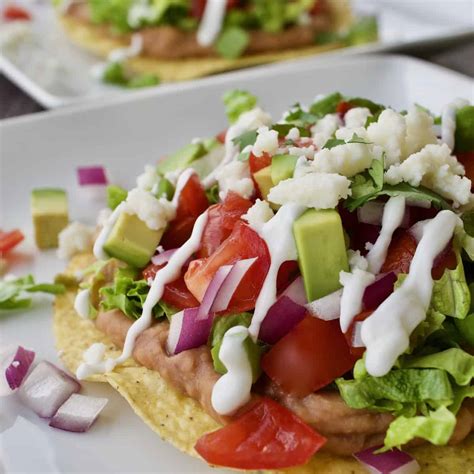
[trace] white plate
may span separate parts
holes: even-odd
[[[442,68],[401,56],[374,56],[333,60],[328,65],[307,60],[297,64],[279,65],[210,78],[195,84],[184,85],[179,93],[165,88],[141,92],[134,97],[123,98],[117,103],[88,105],[4,121],[0,126],[1,139],[0,202],[3,228],[20,227],[30,236],[29,193],[32,188],[40,186],[57,186],[68,188],[71,218],[93,221],[93,209],[101,207],[101,203],[92,202],[79,195],[75,177],[75,167],[79,164],[103,164],[118,184],[129,186],[145,164],[188,142],[192,137],[213,135],[225,127],[223,108],[220,99],[223,92],[236,86],[247,89],[258,95],[262,105],[278,118],[283,110],[297,101],[308,103],[318,94],[338,90],[349,95],[363,96],[402,109],[416,102],[439,112],[443,104],[460,95],[474,101],[474,84],[470,79]],[[0,472],[10,473],[17,472],[198,472],[215,472],[199,461],[183,455],[161,440],[134,414],[127,404],[109,387],[86,383],[86,391],[107,396],[112,400],[98,422],[87,434],[71,434],[49,428],[45,422],[27,413],[0,435]],[[58,362],[51,330],[51,306],[45,299],[29,311],[0,316],[0,346],[19,343],[36,350],[39,357]],[[50,279],[65,265],[56,259],[53,252],[34,252],[30,238],[22,245],[12,271],[18,274],[33,272],[38,279]],[[0,431],[11,421],[5,415],[12,407],[11,402],[0,409]]]
[[[0,70],[46,108],[52,108],[107,96],[116,96],[135,93],[116,87],[102,84],[91,76],[90,69],[100,62],[89,54],[71,45],[66,38],[57,22],[49,0],[16,0],[24,3],[34,14],[34,20],[32,24],[33,40],[23,40],[17,47],[10,49],[4,48],[0,55]],[[436,42],[440,43],[473,33],[474,19],[474,0],[353,0],[355,13],[377,15],[380,32],[380,42],[367,45],[348,48],[324,54],[322,58],[331,57],[335,55],[387,51],[406,46],[412,46]],[[178,89],[182,86],[177,84]]]

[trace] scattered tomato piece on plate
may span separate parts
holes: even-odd
[[[18,229],[13,230],[8,232],[4,232],[0,230],[0,255],[5,254],[11,250],[21,242],[24,238],[24,234]]]
[[[11,4],[7,4],[3,10],[2,15],[5,21],[30,21],[32,18],[30,12],[26,9],[17,5]]]

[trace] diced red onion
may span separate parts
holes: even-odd
[[[19,398],[39,416],[45,418],[49,418],[53,416],[61,405],[74,393],[78,392],[80,388],[79,382],[49,362],[42,361],[30,372],[18,391]]]
[[[207,288],[201,303],[199,307],[197,318],[199,321],[208,317],[215,300],[223,284],[231,271],[232,271],[233,265],[224,265],[219,268],[212,279]]]
[[[343,289],[342,288],[322,298],[313,301],[305,305],[305,307],[310,314],[315,317],[327,321],[337,319],[339,318],[340,314],[341,301]]]
[[[172,256],[178,249],[171,249],[164,251],[153,256],[151,260],[151,262],[155,265],[162,265],[168,262]]]
[[[365,204],[357,209],[357,214],[359,222],[366,224],[377,225],[381,225],[383,215],[384,203],[374,201],[370,201]]]
[[[49,424],[52,427],[71,432],[87,432],[108,402],[108,399],[88,396],[77,394],[72,394],[57,411]]]
[[[209,316],[208,318],[199,320],[197,318],[198,312],[198,308],[186,309],[172,316],[169,331],[167,342],[167,350],[170,355],[174,355],[186,350],[195,348],[200,346],[206,344],[211,330],[213,317]]]
[[[414,474],[420,471],[420,467],[416,460],[406,453],[397,449],[379,454],[373,453],[381,447],[373,447],[354,454],[354,456],[370,473],[377,474]]]
[[[363,306],[364,310],[375,310],[389,295],[393,293],[394,285],[397,280],[397,275],[393,272],[389,272],[381,275],[370,285],[365,289],[363,297]]]
[[[106,185],[108,183],[104,168],[101,166],[91,166],[87,167],[78,167],[77,170],[79,184],[80,186],[95,185]]]
[[[9,387],[13,390],[19,388],[25,377],[35,357],[35,352],[24,349],[22,346],[19,346],[14,357],[12,362],[7,368],[5,372],[5,376]]]
[[[223,283],[215,299],[211,309],[212,312],[217,312],[222,311],[228,308],[231,298],[245,275],[250,268],[257,259],[257,257],[253,258],[241,260],[235,263],[231,271]]]
[[[18,346],[10,345],[6,346],[2,346],[0,349],[0,397],[7,396],[11,395],[13,392],[8,383],[6,377],[2,374],[5,374],[6,370],[10,365],[13,360],[17,350]]]
[[[307,304],[307,299],[302,276],[297,277],[284,291],[282,295],[289,297],[292,301],[300,305],[304,305]]]
[[[361,334],[362,326],[363,321],[358,321],[354,324],[352,340],[351,344],[353,348],[365,347],[365,345],[362,340]]]
[[[305,307],[296,303],[291,299],[288,296],[282,295],[270,308],[266,316],[261,325],[259,335],[259,339],[269,344],[274,344],[277,342],[294,328],[305,316],[307,312]]]

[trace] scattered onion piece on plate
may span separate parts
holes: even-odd
[[[18,392],[18,394],[23,403],[35,412],[39,416],[43,418],[49,418],[53,416],[64,402],[74,393],[78,392],[81,386],[79,382],[49,362],[41,361],[29,374],[23,382]]]
[[[407,453],[396,449],[379,454],[374,453],[381,447],[374,447],[354,454],[354,457],[372,474],[414,474],[420,471],[420,467],[417,461]]]
[[[97,185],[107,185],[108,181],[106,176],[105,169],[101,166],[90,166],[88,167],[78,167],[77,169],[78,181],[80,186]]]
[[[12,361],[5,371],[5,376],[8,384],[11,389],[14,390],[20,387],[32,364],[35,357],[35,352],[24,349],[22,346],[19,346],[14,357]]]
[[[49,423],[52,427],[71,432],[86,432],[92,425],[108,402],[108,399],[88,396],[77,394],[72,394],[59,408]]]
[[[310,315],[319,319],[327,321],[338,319],[340,315],[340,309],[342,294],[342,288],[334,292],[327,295],[323,297],[306,304],[305,306]]]

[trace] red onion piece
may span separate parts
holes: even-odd
[[[367,287],[364,292],[363,299],[363,306],[364,310],[374,310],[389,296],[393,293],[394,289],[394,285],[397,280],[397,276],[394,272],[390,272],[379,276],[376,281]]]
[[[18,394],[23,403],[33,410],[39,416],[43,418],[49,418],[53,416],[61,405],[74,393],[78,392],[80,388],[79,382],[49,362],[42,361],[30,372],[18,391]]]
[[[199,320],[197,318],[199,308],[186,309],[172,316],[170,326],[167,342],[167,350],[170,355],[175,355],[186,350],[195,348],[200,346],[206,344],[211,330],[213,317],[209,316],[208,318]]]
[[[49,424],[52,427],[71,432],[87,432],[108,402],[108,399],[88,396],[77,394],[72,394],[57,411]]]
[[[108,182],[106,176],[104,168],[101,166],[89,166],[87,167],[78,167],[77,170],[79,184],[80,186],[95,185],[107,185]]]
[[[9,387],[13,390],[19,388],[25,377],[35,357],[35,352],[24,349],[22,346],[19,346],[14,357],[12,362],[7,368],[5,372],[5,376]]]
[[[198,310],[197,319],[200,320],[204,319],[208,317],[215,300],[223,284],[230,273],[232,271],[233,265],[224,265],[218,269],[208,286]]]
[[[307,312],[305,307],[296,303],[287,296],[281,296],[270,308],[266,316],[261,325],[259,335],[259,339],[269,344],[274,344],[277,342],[294,328],[305,316]]]
[[[218,312],[227,309],[234,293],[243,278],[252,265],[257,259],[257,257],[238,261],[234,264],[232,269],[223,283],[215,299],[211,309],[212,312]]]
[[[374,201],[369,201],[361,207],[357,209],[357,214],[359,222],[366,224],[375,225],[381,225],[383,218],[383,212],[385,204],[386,203]],[[410,210],[408,206],[405,209],[404,217],[400,226],[402,228],[408,228],[410,224]]]
[[[151,262],[155,265],[162,265],[168,262],[172,256],[178,249],[169,249],[153,256],[151,260]]]
[[[305,305],[305,307],[310,315],[319,319],[327,321],[338,319],[340,315],[340,311],[341,301],[343,289],[342,288],[322,298],[313,301]]]
[[[406,453],[397,449],[379,454],[375,454],[374,451],[377,451],[381,447],[373,447],[354,454],[354,456],[370,473],[377,474],[414,474],[420,471],[420,467],[416,460]]]
[[[286,296],[290,298],[294,302],[300,305],[304,305],[307,304],[307,299],[305,290],[304,285],[303,277],[299,276],[283,291],[282,296]]]

